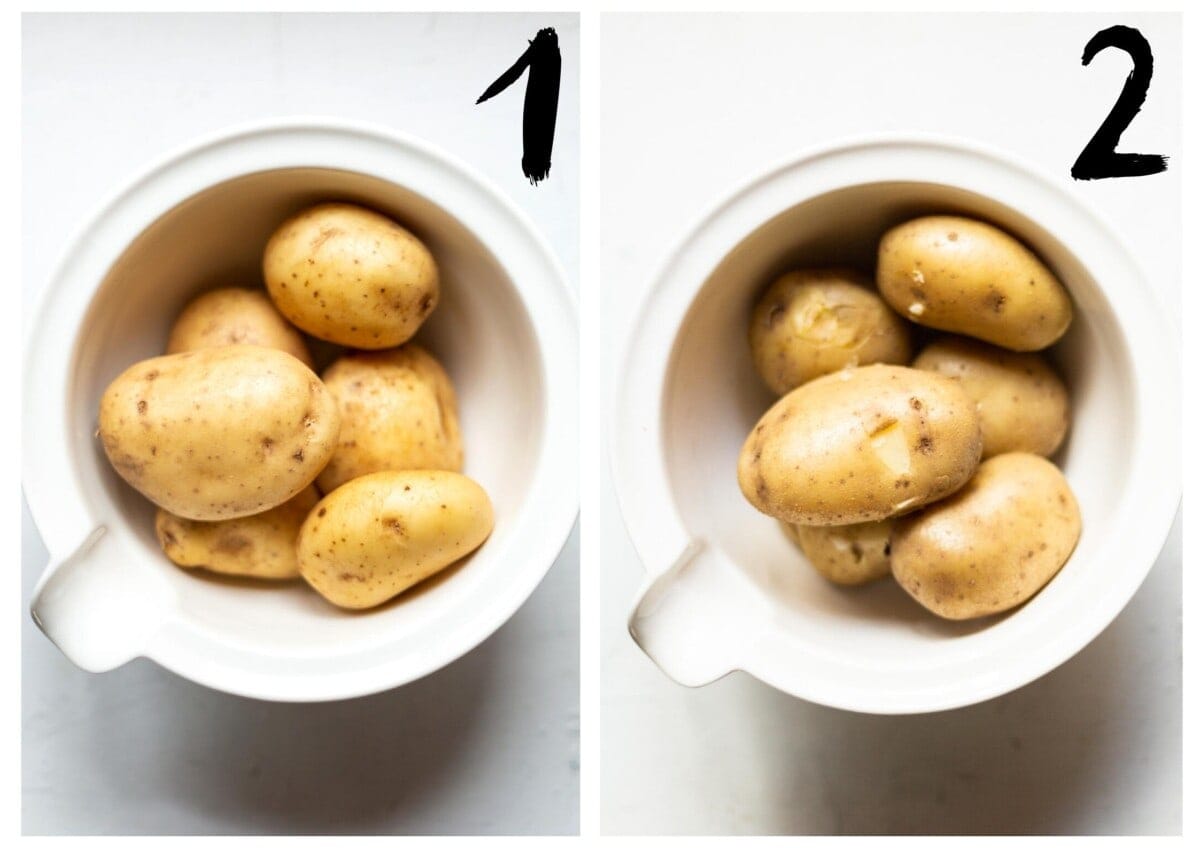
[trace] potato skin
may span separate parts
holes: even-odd
[[[296,496],[314,480],[336,448],[339,421],[336,403],[315,374],[294,357],[277,350],[249,345],[235,345],[156,357],[132,365],[109,385],[99,403],[99,435],[109,460],[124,479],[155,504],[182,518],[211,521],[238,517],[266,511]]]
[[[296,541],[301,524],[321,497],[314,486],[308,486],[296,496],[283,504],[261,513],[223,521],[194,521],[176,516],[160,508],[157,512],[155,526],[157,538],[165,554],[175,563],[185,568],[199,568],[229,575],[278,580],[299,577],[296,553]]]
[[[781,523],[785,533],[800,549],[814,569],[831,582],[846,586],[858,586],[891,576],[889,538],[893,521],[886,521],[824,527]]]
[[[1062,473],[1049,461],[1028,453],[1008,453],[984,461],[973,478],[960,492],[922,511],[898,520],[892,534],[892,571],[898,582],[914,599],[939,616],[950,619],[970,619],[994,614],[1020,605],[1041,589],[1065,564],[1078,542],[1082,525],[1078,505]]]
[[[1069,426],[1069,397],[1064,383],[1040,355],[1033,353],[1017,353],[966,338],[949,336],[934,342],[925,348],[912,363],[912,367],[941,374],[957,381],[977,406],[983,435],[983,459],[1009,452],[1026,452],[1049,457],[1060,446]]]
[[[341,424],[338,448],[317,481],[322,491],[328,493],[351,479],[382,470],[434,469],[462,471],[463,451],[458,422],[456,396],[449,378],[437,360],[414,342],[399,348],[386,351],[349,354],[335,361],[322,375],[326,387],[338,401]]]
[[[366,609],[384,602],[467,555],[485,541],[494,526],[492,505],[485,491],[471,479],[455,472],[436,470],[376,472],[350,481],[323,498],[301,527],[298,545],[300,575],[318,592],[336,606],[352,609]]]
[[[1054,343],[1067,331],[1072,319],[1072,305],[1066,290],[1048,268],[1024,245],[998,228],[976,220],[953,216],[930,216],[909,221],[886,232],[878,246],[877,285],[886,301],[904,317],[923,325],[977,338],[1014,351],[1038,351]]]
[[[954,381],[938,375],[901,366],[879,364],[845,370],[808,382],[781,398],[764,414],[744,444],[738,462],[738,482],[747,500],[762,512],[789,523],[827,526],[877,521],[910,511],[952,493],[965,483],[978,464],[982,447],[979,419],[973,404]]]
[[[249,344],[281,350],[294,356],[311,369],[313,362],[302,335],[279,313],[263,291],[232,287],[213,290],[200,295],[188,303],[175,321],[169,337],[166,353],[170,354],[235,344]]]
[[[269,239],[263,258],[263,272],[268,294],[282,314],[294,324],[317,338],[360,349],[382,349],[397,346],[412,337],[439,302],[439,276],[435,261],[426,246],[411,233],[387,217],[362,207],[341,203],[328,203],[309,208],[286,220]]]
[[[909,328],[872,289],[870,279],[856,270],[835,268],[798,270],[783,274],[766,289],[754,307],[748,338],[756,370],[773,392],[781,395],[810,380],[847,367],[877,363],[906,364],[911,356]]]

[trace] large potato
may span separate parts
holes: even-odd
[[[743,494],[758,510],[786,522],[813,525],[842,525],[881,520],[912,510],[952,493],[966,482],[978,464],[982,446],[979,419],[972,402],[954,381],[936,374],[893,365],[874,365],[840,371],[805,384],[781,398],[765,413],[747,439],[739,457],[738,478]]]
[[[371,210],[345,203],[326,203],[308,209],[286,220],[270,238],[263,256],[263,272],[268,293],[283,315],[294,324],[317,338],[360,349],[381,349],[397,346],[412,337],[439,302],[439,276],[434,259],[421,240],[395,222]]]
[[[1026,452],[1046,456],[1053,454],[1063,440],[1069,426],[1069,399],[1065,385],[1040,355],[1033,353],[1015,353],[983,343],[959,337],[946,337],[927,346],[913,362],[912,367],[941,374],[957,381],[976,404],[980,417],[983,440],[983,458],[1011,452]]]
[[[846,269],[795,270],[781,276],[767,288],[754,307],[749,334],[752,357],[757,370],[771,390],[781,395],[810,380],[846,367],[879,363],[906,364],[910,356],[909,328],[870,287],[872,281],[858,271]]]
[[[302,335],[281,316],[263,291],[240,288],[221,288],[204,293],[191,301],[178,316],[170,334],[166,351],[170,354],[236,344],[248,344],[277,349],[290,353],[311,369],[313,362]]]
[[[467,555],[485,541],[492,529],[494,521],[491,503],[485,491],[471,479],[451,471],[426,470],[422,471],[384,471],[360,477],[334,490],[318,504],[301,528],[298,544],[299,571],[306,581],[332,604],[358,610],[378,605]]]
[[[175,563],[186,568],[201,568],[223,574],[268,579],[287,579],[299,576],[296,552],[296,542],[300,527],[321,496],[312,485],[285,503],[261,513],[222,521],[196,521],[175,516],[163,509],[158,509],[155,525],[157,538],[165,554]]]
[[[892,534],[892,570],[898,582],[915,599],[937,615],[950,619],[969,619],[993,614],[1019,605],[1036,593],[1055,575],[1072,554],[1081,532],[1081,517],[1075,498],[1061,472],[1049,461],[1028,453],[1009,453],[985,460],[969,483],[956,494],[920,512],[898,520]]]
[[[250,345],[237,345],[156,357],[131,366],[108,386],[100,401],[99,435],[111,464],[124,479],[153,502],[177,516],[197,520],[219,520],[258,513],[286,502],[311,484],[336,448],[339,421],[336,403],[315,374],[289,353]]]
[[[916,323],[981,339],[1015,351],[1037,351],[1055,343],[1066,331],[1072,321],[1072,305],[1065,289],[1050,270],[1025,246],[1002,230],[983,222],[956,216],[930,216],[913,220],[889,230],[881,240],[878,253],[877,284],[882,295],[894,309]]]
[[[349,354],[335,361],[323,374],[323,382],[338,402],[341,424],[338,448],[318,479],[318,485],[326,493],[356,477],[381,470],[437,469],[460,471],[464,460],[458,423],[456,397],[448,375],[434,357],[413,342],[400,348],[379,352]]]
[[[798,546],[814,569],[827,579],[839,585],[853,586],[868,583],[890,575],[890,556],[889,537],[892,525],[891,519],[885,521],[837,526],[810,526],[781,522],[786,535]]]

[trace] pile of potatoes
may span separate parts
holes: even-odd
[[[100,401],[98,434],[110,463],[122,478],[157,506],[156,535],[167,557],[178,565],[245,577],[279,580],[301,577],[332,604],[353,610],[377,606],[467,555],[486,540],[494,524],[492,505],[484,489],[461,473],[463,453],[454,387],[438,360],[410,340],[439,303],[439,274],[432,254],[412,233],[375,211],[344,203],[324,203],[284,220],[267,242],[262,263],[265,289],[223,288],[204,293],[186,306],[171,329],[166,354],[134,364],[108,386]],[[303,333],[345,347],[319,378]]]
[[[758,421],[739,455],[738,478],[742,493],[755,508],[775,518],[817,571],[836,584],[859,585],[892,575],[913,599],[938,616],[970,620],[1022,605],[1052,579],[1072,554],[1081,533],[1081,513],[1065,477],[1048,458],[1058,449],[1069,427],[1069,396],[1061,379],[1039,353],[1060,340],[1072,321],[1072,305],[1063,285],[1026,246],[991,224],[958,216],[927,216],[887,230],[879,243],[875,280],[850,269],[799,270],[783,275],[766,289],[753,309],[749,339],[754,364],[768,386],[781,397]],[[922,349],[912,359],[916,334],[927,335]]]

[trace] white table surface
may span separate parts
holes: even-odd
[[[1050,675],[1014,693],[974,707],[919,717],[866,717],[797,701],[739,673],[698,691],[681,688],[662,675],[627,636],[624,619],[644,573],[621,522],[606,462],[596,462],[599,510],[586,518],[586,532],[601,537],[603,578],[600,778],[602,831],[612,833],[1178,833],[1181,826],[1181,546],[1178,522],[1149,577],[1123,614],[1089,647]],[[584,306],[599,311],[606,397],[612,397],[620,342],[656,268],[698,214],[748,175],[806,146],[844,135],[879,130],[916,130],[950,133],[992,143],[1069,179],[1069,167],[1116,98],[1130,63],[1120,52],[1106,50],[1084,69],[1079,58],[1090,35],[1114,22],[1136,25],[1152,43],[1157,63],[1146,106],[1123,137],[1122,150],[1180,155],[1179,18],[1144,16],[875,16],[605,17],[601,42],[602,90],[593,124],[602,127],[598,255],[587,279],[603,281],[603,297],[587,289]],[[1080,184],[1073,190],[1116,224],[1169,304],[1178,309],[1180,285],[1179,163],[1163,175]]]
[[[380,695],[334,704],[278,705],[228,696],[193,685],[142,659],[105,675],[91,676],[71,666],[26,617],[23,627],[23,831],[29,833],[572,833],[578,830],[578,536],[575,532],[542,585],[509,623],[469,655],[421,681]],[[25,17],[23,27],[23,290],[25,317],[72,233],[102,200],[152,160],[202,134],[241,122],[288,114],[324,114],[375,122],[423,137],[476,167],[525,209],[556,250],[572,281],[578,280],[578,16],[561,14],[342,16],[217,15]],[[473,102],[543,25],[557,28],[563,59],[563,80],[551,176],[535,188],[520,173],[523,83],[479,108]],[[23,507],[22,554],[24,606],[47,555]]]

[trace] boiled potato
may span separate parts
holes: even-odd
[[[264,252],[263,271],[268,294],[289,321],[315,337],[359,349],[381,349],[397,346],[412,337],[439,302],[439,271],[429,251],[417,237],[389,218],[367,209],[344,203],[326,203],[308,209],[286,220],[271,237]]]
[[[781,522],[786,535],[798,546],[813,567],[824,577],[834,583],[847,586],[862,585],[891,575],[889,537],[892,525],[892,520],[838,526],[810,526]]]
[[[298,544],[299,571],[306,581],[331,603],[344,608],[361,609],[379,605],[465,556],[483,543],[492,530],[494,519],[491,503],[485,491],[473,480],[455,472],[436,470],[378,472],[354,479],[330,493],[315,508],[301,528]]]
[[[909,328],[870,287],[871,280],[859,272],[846,269],[797,270],[782,275],[767,288],[753,309],[749,338],[754,365],[771,390],[781,395],[810,380],[845,367],[878,363],[904,364],[910,359]]]
[[[318,479],[318,486],[327,493],[355,477],[382,470],[435,469],[460,471],[464,460],[458,422],[455,392],[447,374],[435,358],[413,342],[400,348],[381,352],[353,353],[336,360],[323,374],[323,382],[338,402],[341,424],[338,448]]]
[[[805,384],[781,398],[764,414],[744,444],[738,462],[738,480],[744,496],[760,511],[786,522],[813,525],[842,525],[881,520],[915,509],[953,492],[965,483],[978,464],[982,447],[979,419],[973,403],[954,381],[933,373],[900,366],[879,364],[840,371]]]
[[[935,372],[956,380],[975,403],[980,417],[983,440],[983,458],[1011,452],[1026,452],[1046,456],[1053,454],[1063,440],[1069,425],[1069,401],[1066,386],[1040,355],[1033,353],[1017,353],[961,337],[946,337],[927,346],[912,363],[914,368]]]
[[[296,357],[310,369],[314,365],[302,335],[280,315],[264,292],[241,288],[221,288],[204,293],[188,303],[172,327],[166,351],[170,354],[235,344],[249,344],[282,350]]]
[[[320,497],[315,487],[309,485],[299,494],[283,504],[261,513],[222,521],[197,521],[181,518],[161,509],[157,512],[155,525],[157,538],[165,554],[175,563],[186,568],[200,568],[224,574],[269,579],[287,579],[299,576],[296,553],[296,542],[300,527]]]
[[[881,240],[878,251],[877,284],[882,295],[894,309],[918,324],[970,336],[1016,351],[1035,351],[1050,346],[1066,332],[1072,320],[1072,304],[1063,286],[1053,274],[1029,249],[1004,231],[983,222],[957,216],[930,216],[913,220],[888,230]]]
[[[289,353],[251,345],[237,345],[155,357],[131,366],[108,386],[100,401],[98,433],[111,464],[124,479],[155,504],[180,517],[196,520],[218,520],[259,513],[290,500],[312,483],[336,448],[339,423],[336,402],[315,374]]]
[[[1028,453],[1008,453],[984,461],[971,481],[955,495],[897,522],[891,537],[893,574],[904,589],[931,612],[948,619],[967,619],[990,615],[1017,606],[1039,591],[1060,569],[1073,552],[1081,532],[1081,515],[1075,499],[1062,473],[1049,461]]]

